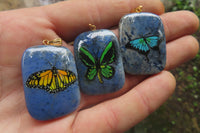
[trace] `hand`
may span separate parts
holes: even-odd
[[[91,133],[96,133],[100,132],[104,133],[111,132],[115,133],[127,130],[142,120],[161,105],[173,93],[175,86],[175,79],[167,70],[174,68],[194,57],[197,53],[199,48],[197,40],[190,35],[196,31],[199,23],[197,18],[193,13],[186,11],[182,11],[164,14],[164,8],[159,0],[103,0],[99,1],[95,0],[71,0],[73,1],[62,2],[48,6],[0,12],[0,88],[0,132],[23,133],[23,132],[46,133],[68,133],[72,132]],[[126,81],[124,87],[118,92],[110,94],[95,96],[89,96],[82,93],[81,103],[78,109],[74,112],[64,117],[57,119],[43,122],[33,119],[29,114],[26,108],[23,89],[21,73],[21,58],[25,49],[34,45],[41,45],[43,39],[54,39],[60,37],[67,42],[74,40],[77,35],[88,30],[88,24],[91,23],[96,25],[98,29],[105,28],[109,28],[118,25],[120,18],[124,15],[130,13],[130,10],[135,8],[140,5],[143,5],[143,12],[152,12],[160,15],[164,25],[167,42],[167,64],[165,70],[158,74],[149,77],[145,76],[136,76],[126,75]],[[64,42],[64,45],[73,51],[73,47]],[[112,30],[118,35],[117,29]]]

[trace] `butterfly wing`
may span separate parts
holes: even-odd
[[[145,38],[138,38],[140,39],[136,39],[131,41],[127,44],[126,45],[125,47],[131,49],[138,50],[140,52],[145,54],[149,52],[150,49],[149,48],[147,44],[144,39]]]
[[[96,61],[95,59],[87,49],[83,47],[82,46],[79,50],[79,54],[80,58],[84,65],[88,67],[87,72],[85,76],[87,79],[91,80],[95,79],[94,78],[97,74]]]
[[[30,88],[34,88],[38,87],[36,88],[42,88],[40,89],[47,87],[47,85],[49,85],[51,83],[52,79],[52,74],[53,76],[51,69],[48,70],[40,71],[32,74],[29,76],[26,82],[26,86]]]
[[[114,75],[115,71],[113,67],[108,65],[104,66],[101,66],[101,74],[102,74],[104,78],[109,79],[111,79]]]
[[[151,48],[154,48],[158,46],[158,43],[159,37],[155,36],[151,36],[153,37],[148,37],[147,36],[146,41]]]
[[[27,80],[26,85],[26,86],[30,88],[36,88],[43,89],[51,93],[54,93],[65,90],[68,87],[76,81],[76,77],[74,73],[70,71],[60,70],[55,69],[56,73],[53,73],[53,69],[49,69],[49,70],[40,71],[32,74],[32,76],[31,74]]]
[[[56,90],[58,91],[63,90],[68,87],[72,84],[77,80],[76,75],[72,72],[68,70],[59,70],[58,68],[57,73],[57,75],[55,76],[53,76],[53,81],[50,87],[50,90]]]
[[[109,79],[113,77],[115,72],[114,68],[111,66],[108,65],[112,63],[116,60],[116,52],[113,42],[109,42],[109,43],[104,50],[101,56],[100,60],[100,64],[101,74],[102,74],[104,78]]]
[[[93,80],[97,73],[97,72],[96,68],[90,67],[92,68],[88,68],[86,75],[85,75],[87,79],[92,80]]]
[[[116,53],[115,48],[113,42],[109,42],[109,43],[106,47],[102,53],[101,57],[100,58],[100,64],[102,65],[106,65],[110,64],[114,62],[116,58]]]

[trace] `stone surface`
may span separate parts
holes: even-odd
[[[32,117],[39,120],[48,120],[63,116],[74,111],[78,107],[80,100],[80,93],[78,83],[77,71],[72,53],[66,48],[62,47],[47,46],[38,46],[32,47],[26,50],[23,55],[22,60],[22,68],[23,82],[25,95],[26,103],[28,110]]]
[[[114,92],[122,88],[124,84],[125,79],[122,60],[121,58],[121,54],[119,50],[119,45],[118,40],[115,35],[111,31],[107,30],[97,30],[95,31],[91,31],[80,34],[76,39],[74,44],[74,48],[76,64],[78,73],[79,80],[79,84],[81,89],[84,93],[92,95],[109,93]]]
[[[119,33],[120,39],[121,49],[123,60],[124,68],[127,73],[134,74],[144,75],[149,74],[154,74],[159,72],[163,70],[165,66],[166,62],[166,42],[163,24],[159,16],[149,13],[132,13],[134,14],[129,14],[121,18],[119,26]]]

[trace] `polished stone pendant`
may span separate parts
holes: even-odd
[[[79,86],[83,93],[90,94],[90,95],[103,94],[114,92],[122,88],[124,84],[125,80],[123,65],[119,48],[119,45],[117,37],[111,31],[107,30],[94,30],[96,31],[91,31],[80,34],[76,39],[74,44],[74,48],[76,64],[78,73],[79,81]]]
[[[131,14],[125,15],[125,16],[121,18],[119,26],[119,32],[122,55],[123,60],[124,68],[127,73],[134,74],[144,75],[149,74],[153,74],[157,73],[161,71],[165,68],[166,60],[166,42],[163,24],[159,16],[156,15],[151,13],[133,13]]]
[[[25,96],[26,103],[28,110],[32,117],[38,120],[48,120],[60,117],[70,113],[75,110],[78,106],[80,101],[80,93],[78,84],[78,80],[76,67],[72,53],[68,49],[64,47],[60,47],[50,46],[42,45],[44,46],[37,46],[29,48],[24,52],[22,59],[22,69],[23,81]]]

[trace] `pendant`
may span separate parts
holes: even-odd
[[[49,120],[63,116],[70,113],[75,110],[76,110],[79,104],[80,100],[80,94],[79,90],[77,72],[75,64],[73,55],[67,48],[59,46],[41,45],[39,46],[35,46],[27,49],[24,53],[22,59],[22,70],[24,90],[26,103],[28,110],[32,117],[38,120]]]
[[[119,32],[122,56],[123,60],[124,68],[127,73],[139,75],[154,74],[158,73],[164,69],[165,68],[166,60],[166,42],[164,28],[161,20],[159,16],[156,15],[151,13],[134,13],[126,15],[125,16],[121,18],[119,25]]]
[[[75,39],[74,46],[75,59],[78,73],[79,81],[79,85],[82,92],[91,95],[104,94],[114,92],[122,88],[124,84],[125,80],[125,76],[123,68],[123,62],[122,64],[121,54],[119,50],[119,45],[117,37],[111,31],[101,29],[103,30],[95,30],[87,32],[85,32],[81,34]]]

